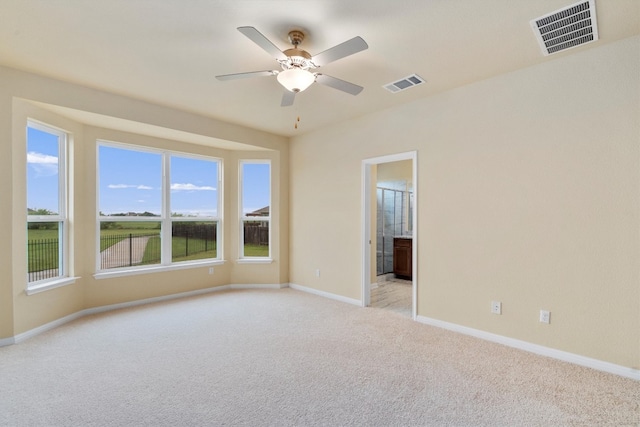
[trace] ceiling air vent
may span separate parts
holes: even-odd
[[[538,41],[545,56],[591,42],[598,40],[598,36],[595,9],[595,0],[585,0],[531,21],[531,25]]]
[[[383,85],[385,89],[393,93],[399,92],[421,84],[426,81],[416,74],[411,75],[406,77],[400,80],[387,84]]]

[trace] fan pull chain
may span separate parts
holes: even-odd
[[[298,122],[300,122],[300,117],[298,116],[296,121],[294,125],[294,128],[297,129],[298,129]]]

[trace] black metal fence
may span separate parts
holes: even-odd
[[[120,234],[106,234],[100,236],[101,258],[101,269],[106,269],[137,265],[152,264],[160,263],[161,257],[161,242],[160,235],[158,231],[145,234],[124,233]],[[217,249],[217,224],[202,224],[190,222],[174,222],[172,228],[172,235],[174,243],[172,246],[173,258],[185,257]],[[28,262],[29,282],[37,281],[59,276],[58,268],[59,254],[58,238],[33,240],[28,241]],[[244,225],[244,240],[245,244],[268,246],[269,240],[269,224],[262,221],[246,221]]]
[[[56,237],[55,239],[41,239],[28,241],[28,262],[29,282],[37,281],[57,277],[59,276],[59,242]]]
[[[217,249],[217,226],[215,223],[209,224],[204,224],[185,222],[174,222],[172,225],[172,236],[176,243],[172,245],[172,256],[174,259],[178,257],[187,257],[199,253]],[[179,243],[176,238],[182,238]]]

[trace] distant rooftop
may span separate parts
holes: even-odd
[[[262,208],[252,212],[245,214],[248,216],[258,216],[262,217],[265,216],[269,216],[269,206]]]

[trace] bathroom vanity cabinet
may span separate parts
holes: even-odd
[[[412,237],[394,237],[393,264],[393,271],[395,275],[401,278],[411,280],[412,278]]]

